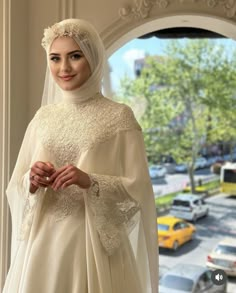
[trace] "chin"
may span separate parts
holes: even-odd
[[[61,87],[62,90],[67,91],[72,91],[76,89],[78,89],[78,87],[66,85],[67,86],[63,85]]]
[[[75,85],[69,84],[61,84],[59,85],[62,90],[67,91],[72,91],[80,88],[81,86],[81,84],[77,85],[73,84]]]

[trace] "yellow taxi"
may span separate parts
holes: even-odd
[[[177,218],[172,216],[165,216],[161,217],[157,218],[158,239],[159,247],[169,248],[170,249],[177,250],[179,246],[193,239],[194,235],[195,235],[196,229],[194,225],[189,223],[182,219]]]

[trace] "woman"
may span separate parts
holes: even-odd
[[[46,51],[48,64],[43,100],[44,105],[38,111],[28,126],[11,180],[7,189],[7,194],[12,216],[12,260],[3,293],[157,293],[157,259],[156,214],[153,193],[149,177],[142,134],[141,130],[130,108],[126,105],[117,103],[106,98],[100,93],[105,57],[105,51],[100,38],[92,26],[84,20],[69,19],[58,23],[45,30],[42,44]]]

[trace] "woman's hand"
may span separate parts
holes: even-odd
[[[84,189],[86,189],[90,187],[91,183],[90,179],[87,173],[84,172],[76,167],[72,165],[67,165],[60,168],[54,173],[52,175],[50,178],[51,186],[54,191],[56,191],[59,189],[64,189],[69,186],[75,184]]]
[[[50,181],[49,179],[52,174],[57,171],[54,168],[53,164],[50,163],[50,162],[46,162],[36,161],[31,168],[30,173],[30,191],[31,193],[35,193],[38,188],[41,187],[47,187],[50,185]]]

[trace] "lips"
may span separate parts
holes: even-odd
[[[75,75],[68,75],[64,76],[60,76],[61,79],[65,81],[67,81],[71,80],[74,76]]]

